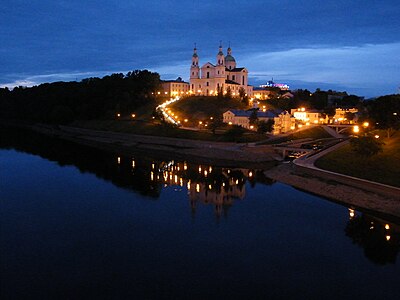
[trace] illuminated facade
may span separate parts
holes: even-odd
[[[335,110],[335,114],[333,118],[333,122],[345,123],[352,124],[356,121],[356,117],[354,116],[355,117],[351,120],[349,120],[346,118],[346,114],[351,113],[351,114],[355,114],[359,111],[358,110],[357,108],[345,108],[347,109],[340,108],[336,108]]]
[[[184,81],[183,81],[180,77],[175,80],[171,80],[163,81],[161,83],[163,91],[163,95],[165,95],[171,97],[181,96],[188,95],[189,93],[189,83]]]
[[[321,112],[316,110],[308,110],[305,108],[296,108],[298,109],[293,109],[291,110],[291,114],[293,115],[296,120],[306,123],[315,124],[322,123],[326,123],[326,118],[323,118]]]
[[[248,95],[252,95],[253,87],[248,84],[248,72],[246,68],[238,68],[230,47],[227,50],[227,55],[225,56],[222,50],[222,45],[220,45],[217,55],[215,65],[209,62],[208,62],[201,67],[199,65],[199,58],[196,47],[192,56],[192,63],[190,69],[190,93],[197,95],[217,95],[219,90],[220,91],[225,94],[230,89],[232,96],[238,96],[241,89]]]

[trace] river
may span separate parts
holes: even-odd
[[[285,299],[400,299],[400,269],[399,264],[400,226],[394,222],[340,205],[264,177],[263,170],[226,167],[176,160],[172,157],[158,157],[112,153],[20,131],[2,130],[0,144],[0,243],[1,299]]]

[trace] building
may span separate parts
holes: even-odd
[[[254,87],[253,90],[252,97],[259,100],[266,100],[271,98],[271,95],[274,95],[275,93],[271,91],[261,87]]]
[[[295,119],[288,111],[284,111],[280,113],[275,117],[274,118],[274,123],[273,132],[271,133],[275,134],[273,135],[286,133],[288,132],[295,129]]]
[[[253,87],[248,84],[248,72],[246,68],[243,67],[237,68],[235,59],[232,55],[232,51],[230,47],[227,50],[227,55],[225,56],[222,50],[222,45],[220,45],[216,58],[216,65],[208,62],[201,67],[199,65],[199,58],[196,47],[194,48],[194,52],[192,56],[192,63],[190,69],[190,93],[197,95],[217,95],[219,91],[225,94],[230,89],[232,96],[238,96],[241,89],[248,95],[252,95]]]
[[[260,87],[267,88],[276,87],[274,88],[279,88],[281,90],[289,90],[289,85],[282,83],[277,83],[273,82],[273,78],[271,81],[266,82],[266,84],[262,85],[260,85]]]
[[[238,125],[243,127],[247,129],[254,129],[250,123],[249,119],[252,114],[254,110],[253,109],[249,110],[242,110],[232,109],[223,113],[223,122],[228,124],[231,125]],[[271,119],[273,120],[276,115],[276,114],[271,111],[262,111],[256,110],[257,114],[257,117],[259,121],[267,121]]]
[[[301,122],[313,124],[324,123],[326,123],[326,117],[324,118],[321,112],[322,111],[314,110],[308,110],[305,108],[299,108],[295,109],[291,109],[291,115],[293,115],[295,119]]]
[[[332,122],[337,122],[341,123],[352,124],[356,121],[357,117],[358,109],[356,108],[336,108],[335,110],[335,114],[333,118]],[[348,118],[350,114],[351,118]]]
[[[182,80],[183,79],[179,77],[175,80],[170,80],[162,81],[161,83],[163,91],[163,93],[162,94],[166,96],[173,97],[187,95],[189,94],[189,83]]]
[[[274,124],[272,134],[280,134],[285,133],[291,130],[295,129],[295,117],[291,116],[289,112],[285,111],[271,111],[273,110],[262,111],[256,110],[257,114],[258,121],[264,121],[273,120]],[[250,117],[255,109],[245,110],[238,110],[232,109],[223,113],[223,122],[232,125],[238,125],[251,130],[255,130],[255,127],[250,124]]]

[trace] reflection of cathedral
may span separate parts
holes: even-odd
[[[153,163],[150,175],[151,181],[157,181],[168,185],[186,187],[188,192],[189,200],[193,211],[195,211],[198,203],[205,205],[214,205],[216,215],[220,216],[223,211],[227,212],[228,208],[233,205],[234,199],[244,199],[245,195],[245,185],[247,178],[251,179],[253,176],[253,172],[248,170],[238,169],[214,168],[210,166],[198,165],[188,165],[186,162],[182,163],[171,161],[162,163],[157,167]]]

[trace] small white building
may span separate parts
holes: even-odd
[[[315,110],[308,110],[305,108],[299,108],[295,109],[291,109],[291,115],[293,115],[296,120],[306,123],[315,124],[321,123],[325,123],[327,121],[326,120],[323,116],[321,111]]]
[[[175,80],[163,80],[161,83],[163,91],[163,95],[171,97],[181,96],[188,95],[189,93],[189,83],[184,81],[183,81],[180,77]]]
[[[273,133],[274,135],[279,134],[287,133],[288,132],[295,129],[295,118],[287,111],[283,111],[275,117],[274,118],[274,128]]]

